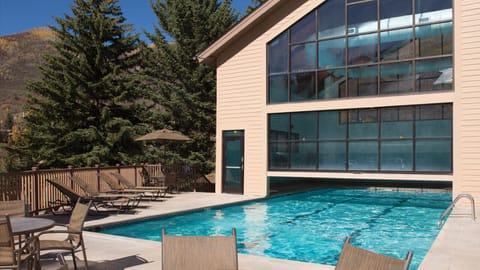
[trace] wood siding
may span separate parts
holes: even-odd
[[[454,196],[461,193],[470,193],[475,199],[477,203],[480,202],[480,44],[480,2],[476,0],[456,0],[454,3],[454,39],[455,71],[454,75],[455,79],[454,126],[454,181],[453,186]]]

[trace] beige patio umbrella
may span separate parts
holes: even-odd
[[[134,140],[139,141],[154,141],[158,142],[165,143],[173,141],[188,141],[192,139],[189,137],[177,131],[172,130],[168,129],[163,129],[159,130],[156,130]]]

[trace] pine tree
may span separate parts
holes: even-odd
[[[255,9],[266,2],[268,0],[251,0],[252,5],[247,7],[247,12],[246,10],[247,15],[254,11]]]
[[[144,106],[136,102],[142,95],[139,85],[139,77],[135,74],[138,69],[138,35],[133,33],[133,27],[126,23],[117,0],[75,0],[71,9],[72,14],[55,20],[59,26],[50,28],[56,33],[57,38],[53,43],[56,50],[55,54],[45,56],[44,62],[40,67],[42,78],[27,85],[30,95],[26,105],[27,114],[21,136],[9,149],[11,166],[19,168],[28,168],[33,165],[41,164],[46,167],[63,167],[67,165],[81,166],[99,164],[128,163],[134,161],[135,155],[140,148],[132,138],[144,130],[141,125]]]
[[[142,58],[148,60],[144,65],[146,74],[150,79],[150,87],[162,109],[156,123],[152,123],[155,128],[170,128],[181,132],[193,139],[189,142],[175,145],[174,151],[170,151],[171,155],[178,154],[186,163],[197,163],[205,173],[213,168],[214,152],[214,143],[211,138],[215,136],[216,125],[215,121],[216,109],[216,88],[215,69],[198,63],[195,56],[223,34],[236,20],[238,15],[231,7],[231,0],[225,0],[220,4],[215,0],[157,0],[151,4],[158,19],[158,25],[153,33],[146,33],[147,37],[153,42],[154,47],[147,51],[150,55]],[[170,157],[174,159],[179,157]]]

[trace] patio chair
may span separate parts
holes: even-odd
[[[153,199],[156,199],[160,197],[165,197],[167,188],[164,186],[147,186],[149,187],[141,186],[136,186],[131,183],[122,175],[118,173],[113,172],[109,173],[121,184],[124,189],[124,190],[141,191],[152,194]]]
[[[83,191],[86,194],[91,198],[96,198],[96,199],[104,202],[106,206],[110,206],[121,209],[132,209],[138,207],[141,200],[142,194],[128,194],[101,192],[94,187],[90,185],[77,176],[69,176],[69,179],[74,183],[78,185]]]
[[[66,250],[71,252],[75,269],[77,269],[77,265],[75,253],[76,250],[81,249],[83,254],[84,260],[85,269],[88,269],[88,265],[86,251],[84,242],[83,237],[83,230],[84,222],[92,202],[90,201],[84,204],[78,200],[71,214],[69,223],[66,227],[66,229],[60,230],[51,230],[39,233],[36,237],[38,241],[38,247],[39,251],[54,250]],[[41,239],[46,235],[51,234],[64,234],[68,236],[64,240],[50,239]]]
[[[0,217],[8,215],[11,216],[26,216],[27,214],[25,202],[22,200],[13,200],[11,201],[0,201]]]
[[[36,244],[35,239],[33,238],[23,243],[22,244],[20,249],[15,249],[15,243],[11,225],[9,214],[4,217],[0,218],[0,269],[15,269],[20,270],[23,262],[27,262],[28,269],[32,269],[36,256],[38,250]]]
[[[162,270],[169,270],[186,269],[193,270],[227,270],[238,270],[238,258],[236,238],[236,231],[233,227],[231,236],[180,236],[166,235],[165,229],[162,229]]]
[[[347,236],[337,264],[335,268],[337,270],[386,270],[384,269],[393,270],[407,270],[411,261],[413,255],[412,252],[408,252],[406,257],[404,260],[383,255],[376,253],[363,249],[356,247],[350,244],[350,238]]]

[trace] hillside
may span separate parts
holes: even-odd
[[[40,72],[38,67],[42,60],[42,55],[48,53],[55,53],[54,48],[48,43],[55,38],[54,32],[46,28],[37,28],[18,34],[0,37],[0,120],[3,120],[7,109],[9,109],[14,113],[21,112],[27,96],[26,89],[26,81],[40,79]]]

